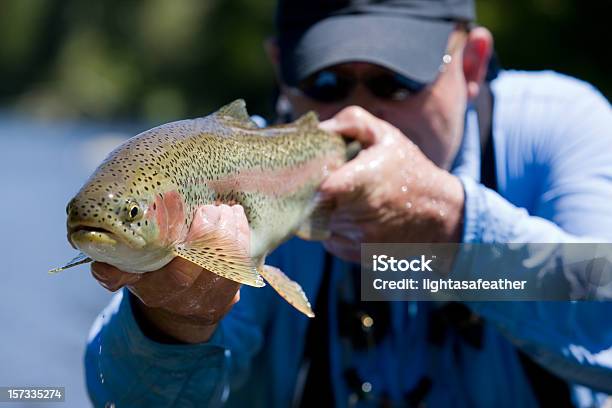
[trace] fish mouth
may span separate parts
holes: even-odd
[[[116,235],[106,230],[95,228],[97,229],[83,228],[78,228],[69,234],[69,239],[74,246],[82,250],[84,250],[83,246],[88,245],[94,245],[113,246],[119,242],[115,239]]]
[[[114,233],[105,228],[90,226],[79,226],[77,227],[72,229],[71,233],[80,232],[78,231],[93,232],[98,232],[103,233],[109,235],[113,235]]]
[[[74,247],[78,247],[77,243],[84,242],[107,245],[115,245],[119,243],[132,247],[140,248],[144,246],[145,243],[142,237],[134,235],[135,236],[127,236],[127,234],[123,234],[106,227],[101,227],[100,225],[91,223],[83,223],[79,223],[74,225],[69,225],[68,230],[68,239]]]

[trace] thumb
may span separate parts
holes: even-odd
[[[329,120],[324,121],[319,124],[320,128],[326,131],[339,133],[345,136],[353,138],[357,140],[365,147],[369,146],[378,142],[383,134],[388,133],[386,127],[390,127],[387,123],[376,117],[361,107],[355,106],[351,106],[342,110]]]
[[[115,291],[126,285],[132,284],[138,281],[143,276],[138,274],[124,272],[108,264],[97,262],[91,263],[91,273],[102,286],[111,291]]]

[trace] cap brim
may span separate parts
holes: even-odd
[[[419,82],[431,82],[436,78],[446,49],[449,36],[455,26],[455,22],[419,19],[402,16],[380,16],[379,15],[345,15],[328,18],[313,25],[305,32],[293,38],[289,35],[281,39],[281,73],[285,82],[293,85],[317,71],[326,67],[353,61],[368,62],[385,67]]]

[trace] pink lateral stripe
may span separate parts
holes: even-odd
[[[274,170],[247,170],[216,180],[210,180],[206,183],[216,192],[222,194],[229,191],[258,192],[273,196],[281,196],[288,195],[300,189],[308,182],[314,179],[324,180],[328,173],[339,167],[342,163],[339,159],[330,157],[321,157],[316,159],[306,162],[299,166],[295,167],[291,167]]]

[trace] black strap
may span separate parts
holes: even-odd
[[[481,157],[480,179],[482,184],[490,189],[497,191],[498,189],[496,173],[496,164],[494,150],[494,143],[492,135],[492,123],[490,123],[488,133],[487,131],[481,133]],[[482,136],[483,133],[486,136]]]
[[[518,348],[516,348],[522,367],[529,382],[540,407],[558,407],[562,408],[569,407],[574,407],[572,402],[570,390],[567,382],[532,360],[528,355]],[[479,121],[482,123],[489,123],[481,134],[481,183],[488,188],[497,191],[498,189],[496,173],[496,164],[494,150],[493,127],[492,115],[487,122]],[[493,107],[493,98],[489,90],[490,100],[490,109],[487,113],[491,114]]]
[[[496,168],[494,149],[493,126],[493,110],[494,100],[493,95],[489,86],[483,86],[482,92],[480,96],[476,101],[476,108],[480,137],[480,182],[487,187],[493,190],[497,191],[498,187],[497,185]]]
[[[302,390],[297,390],[299,401],[299,407],[306,408],[319,406],[324,407],[331,407],[335,405],[330,375],[331,371],[330,363],[329,324],[329,315],[330,279],[332,267],[332,256],[326,251],[322,280],[315,303],[314,310],[316,318],[309,321],[306,338],[303,368],[307,370],[305,383]]]

